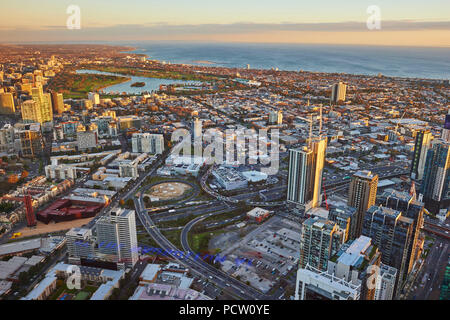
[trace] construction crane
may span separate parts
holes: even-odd
[[[397,135],[397,133],[400,121],[403,119],[406,113],[406,112],[405,110],[402,116],[397,122],[397,124],[394,131],[394,134]]]

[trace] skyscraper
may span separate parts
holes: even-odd
[[[348,206],[356,208],[356,212],[354,234],[350,234],[351,238],[356,238],[360,236],[362,232],[362,228],[364,216],[366,212],[371,206],[375,204],[378,182],[378,175],[372,173],[371,171],[364,170],[355,173],[352,178],[350,185],[348,199]]]
[[[328,219],[332,221],[337,223],[341,230],[345,231],[345,236],[344,240],[345,242],[349,239],[353,239],[355,234],[356,222],[356,209],[345,205],[340,206],[331,206],[329,213]]]
[[[88,95],[88,99],[93,103],[91,104],[96,105],[100,104],[100,98],[98,93],[93,92],[89,92]]]
[[[277,111],[273,111],[269,113],[269,124],[275,124],[279,125],[282,124],[283,116],[283,115],[281,110]]]
[[[134,210],[128,210],[121,208],[113,208],[110,213],[102,217],[96,222],[97,236],[97,240],[99,249],[99,253],[116,256],[118,262],[122,262],[129,267],[133,267],[138,260],[136,225]]]
[[[86,258],[92,259],[95,255],[94,250],[94,246],[95,244],[92,240],[92,230],[87,228],[73,228],[66,233],[67,248],[69,255],[69,263],[81,264],[81,259]]]
[[[297,204],[305,205],[312,200],[312,195],[313,177],[314,171],[313,154],[312,150],[308,149],[306,146],[301,149],[289,149],[289,169],[288,178],[287,197],[287,201]]]
[[[416,137],[413,157],[411,167],[411,179],[421,180],[423,177],[424,168],[428,149],[429,149],[432,137],[432,133],[428,130],[421,130],[416,133]]]
[[[53,113],[50,94],[44,94],[41,85],[32,88],[32,100],[28,100],[23,103],[21,108],[22,114],[22,119],[27,122],[37,122],[41,124],[53,121]]]
[[[449,112],[445,117],[445,122],[444,127],[442,133],[442,137],[441,135],[442,140],[447,141],[445,142],[450,142],[450,109]]]
[[[345,101],[346,97],[346,95],[347,85],[341,82],[337,83],[332,86],[331,101],[332,102],[336,103],[340,101]]]
[[[428,151],[425,166],[423,179],[420,191],[423,195],[426,209],[436,214],[441,210],[447,210],[450,205],[450,192],[449,188],[450,180],[450,143],[440,139],[436,139],[433,143],[431,148]]]
[[[410,261],[412,248],[414,240],[414,220],[403,215],[402,212],[389,208],[381,206],[371,206],[364,217],[363,235],[371,238],[381,252],[381,262],[397,269],[398,271],[397,287],[402,286],[410,270]]]
[[[401,192],[391,189],[387,189],[376,200],[377,204],[389,208],[402,212],[402,216],[407,217],[414,220],[413,231],[413,243],[408,253],[408,262],[409,260],[408,273],[412,268],[414,263],[418,258],[418,242],[420,231],[423,226],[424,216],[424,204],[416,199],[415,195],[412,195],[406,192]]]
[[[193,137],[194,141],[201,141],[202,137],[202,121],[197,118],[195,118],[193,124]]]
[[[331,221],[315,217],[307,219],[302,225],[302,230],[300,244],[300,255],[299,264],[300,268],[304,268],[308,265],[322,271],[327,270],[328,260],[336,253],[337,253],[344,241],[344,233],[339,228],[337,224]]]
[[[11,93],[0,93],[0,114],[14,114],[15,112],[15,108],[13,94]]]
[[[289,171],[288,178],[287,201],[296,204],[305,212],[314,207],[320,206],[322,198],[321,190],[322,188],[322,177],[325,157],[326,143],[326,138],[316,137],[311,139],[310,146],[299,149],[293,149],[289,150]]]
[[[53,111],[59,114],[62,114],[64,111],[64,104],[63,95],[62,93],[52,92],[51,94],[51,98],[53,107]]]

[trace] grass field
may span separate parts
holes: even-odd
[[[80,291],[75,297],[74,300],[87,300],[87,299],[90,295],[90,293],[84,291]]]
[[[131,78],[105,75],[89,74],[79,74],[67,72],[57,74],[51,81],[48,88],[50,89],[63,94],[65,98],[87,98],[87,93],[99,90],[105,87],[124,82],[129,80]]]

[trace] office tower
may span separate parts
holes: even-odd
[[[421,228],[423,227],[424,215],[424,204],[416,199],[415,194],[410,194],[406,192],[401,192],[391,189],[387,189],[376,200],[377,205],[381,205],[402,212],[402,215],[414,220],[413,230],[414,234],[413,239],[413,243],[408,254],[408,262],[409,260],[408,273],[412,268],[415,261],[419,258],[418,254],[419,250],[418,244]]]
[[[340,101],[345,101],[346,97],[346,95],[347,85],[341,82],[337,83],[332,86],[331,101],[332,102],[336,103]]]
[[[0,114],[14,114],[15,112],[15,107],[13,95],[12,93],[0,93]]]
[[[450,191],[449,187],[450,181],[450,143],[440,139],[436,139],[428,151],[424,171],[424,176],[421,187],[421,195],[422,193],[425,204],[425,208],[437,215],[442,209],[445,212],[450,206]]]
[[[51,98],[53,107],[53,111],[59,114],[61,114],[65,111],[63,95],[62,93],[52,92],[51,94]]]
[[[91,259],[95,256],[94,249],[95,243],[92,238],[92,230],[87,228],[73,228],[66,233],[66,241],[69,257],[69,263],[81,264],[81,259]]]
[[[308,218],[302,225],[302,231],[300,243],[300,257],[299,262],[300,268],[304,268],[308,265],[321,271],[326,270],[328,261],[340,248],[344,239],[344,233],[340,231],[338,225],[331,221],[314,217],[316,218]]]
[[[202,121],[197,118],[196,117],[193,123],[193,137],[194,141],[202,141]]]
[[[417,180],[422,180],[426,158],[427,152],[430,146],[432,135],[429,130],[421,130],[416,133],[416,137],[413,157],[411,167],[411,178]]]
[[[336,223],[343,232],[345,232],[344,242],[348,241],[346,240],[357,238],[355,237],[356,231],[356,208],[350,207],[346,205],[340,206],[331,206],[329,212],[328,219]]]
[[[360,296],[360,300],[375,300],[375,292],[376,282],[370,283],[372,273],[374,269],[379,268],[381,260],[381,255],[376,246],[372,243],[372,239],[364,236],[361,236],[356,239],[343,244],[340,249],[328,262],[328,267],[327,272],[345,281],[350,282],[356,285],[361,285]]]
[[[362,232],[362,228],[364,216],[366,212],[371,206],[375,204],[376,198],[377,189],[378,181],[378,175],[372,173],[371,171],[364,170],[355,173],[352,178],[349,189],[348,202],[347,201],[348,206],[356,208],[356,212],[355,231],[351,236],[355,238],[360,236]]]
[[[442,140],[446,141],[446,142],[450,143],[450,110],[449,112],[445,117],[445,122],[444,127],[442,133],[442,137],[441,135]]]
[[[269,113],[269,124],[275,124],[279,125],[283,123],[282,122],[283,116],[282,111],[273,111]]]
[[[99,94],[94,92],[89,92],[88,95],[88,99],[93,103],[91,104],[96,105],[100,104],[100,101]]]
[[[137,249],[138,247],[136,230],[135,211],[122,208],[113,208],[110,213],[102,217],[96,222],[98,249],[100,253],[115,256],[119,262],[126,263],[124,264],[132,268],[138,260],[138,254]]]
[[[375,295],[374,300],[393,300],[394,296],[395,285],[397,276],[397,269],[387,265],[380,263],[379,273],[376,280],[376,284]]]
[[[305,212],[314,207],[320,206],[322,199],[321,188],[322,190],[322,177],[325,157],[326,143],[326,138],[315,137],[311,139],[310,146],[299,149],[293,149],[289,150],[289,169],[288,180],[287,201],[296,204]]]
[[[41,155],[44,149],[44,145],[41,130],[39,124],[29,124],[24,126],[18,130],[18,134],[20,142],[21,153],[23,157],[33,158],[37,156]]]
[[[414,220],[402,215],[402,212],[389,208],[381,206],[371,206],[364,217],[363,231],[363,235],[372,238],[373,243],[377,246],[381,253],[381,262],[395,268],[398,270],[397,284],[397,288],[402,287],[408,275],[411,255],[414,237]]]
[[[48,122],[53,122],[53,113],[50,94],[44,94],[43,89],[41,85],[37,85],[37,86],[32,88],[32,100],[36,103],[35,107],[39,110],[34,112],[39,118],[40,121],[35,121],[42,124]]]
[[[136,153],[162,154],[164,150],[164,138],[162,134],[138,133],[134,133],[132,136],[132,151]]]

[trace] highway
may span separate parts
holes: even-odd
[[[228,275],[205,262],[200,259],[196,259],[194,255],[189,251],[183,255],[185,257],[181,257],[176,253],[180,251],[163,236],[147,213],[141,197],[138,199],[133,198],[138,216],[149,235],[155,240],[160,247],[162,249],[169,253],[177,261],[181,264],[186,266],[194,273],[201,277],[205,277],[213,282],[219,287],[229,292],[233,295],[246,300],[265,299],[265,295],[253,288]],[[195,219],[203,219],[210,215],[213,215],[214,213],[209,214]]]

